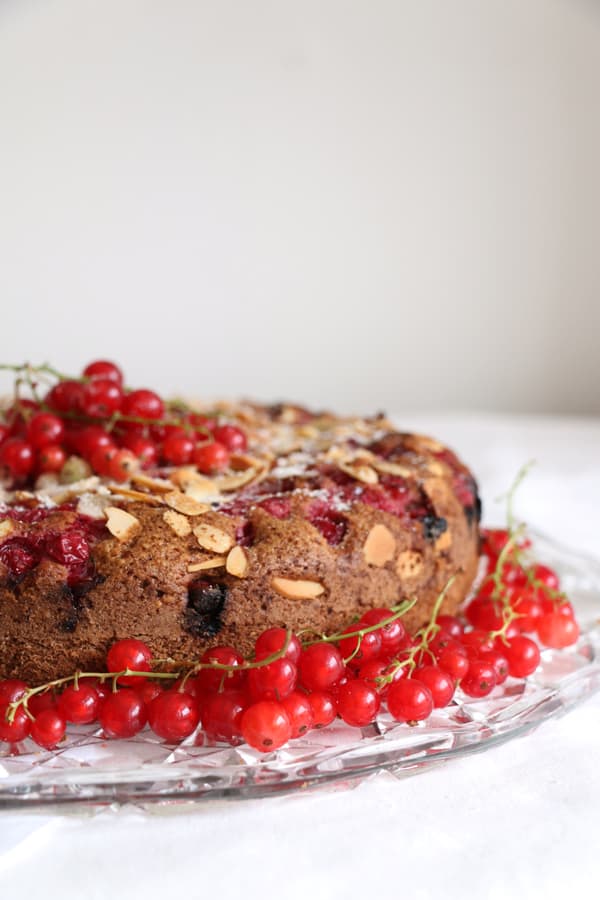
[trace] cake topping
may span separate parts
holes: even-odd
[[[119,540],[125,542],[132,539],[139,530],[140,526],[139,520],[133,515],[125,510],[118,507],[108,506],[105,511],[107,518],[106,526],[111,534]]]

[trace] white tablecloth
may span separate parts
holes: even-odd
[[[293,898],[405,897],[550,898],[597,893],[600,873],[600,693],[564,717],[547,723],[531,735],[398,781],[382,773],[351,791],[330,791],[271,800],[205,803],[191,809],[163,809],[150,814],[131,809],[57,815],[5,812],[0,815],[0,896],[14,900],[35,896],[82,899],[138,897]],[[600,420],[505,416],[402,416],[405,427],[435,434],[449,443],[472,465],[482,485],[486,522],[502,522],[502,510],[492,502],[509,484],[522,462],[534,457],[538,462],[518,495],[517,512],[531,524],[561,541],[600,557]]]

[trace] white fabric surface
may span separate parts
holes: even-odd
[[[63,900],[138,897],[144,900],[166,896],[236,898],[356,897],[465,898],[554,898],[597,891],[600,872],[598,848],[600,841],[600,698],[598,694],[563,718],[546,723],[531,735],[398,781],[382,773],[351,791],[330,791],[277,799],[168,808],[146,813],[134,809],[54,815],[6,812],[0,814],[0,894],[13,900],[40,895]],[[402,418],[402,425],[440,436],[471,464],[482,485],[486,523],[501,523],[502,512],[492,499],[506,490],[522,462],[534,457],[538,462],[518,496],[517,511],[533,526],[566,543],[600,557],[600,421],[553,418],[442,415]]]

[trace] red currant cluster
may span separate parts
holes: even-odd
[[[438,614],[445,593],[441,593],[429,624],[410,637],[400,619],[415,601],[408,601],[393,609],[372,609],[339,634],[301,642],[299,636],[275,626],[258,637],[252,659],[246,660],[232,647],[220,646],[206,651],[197,663],[181,664],[153,659],[150,649],[136,638],[117,641],[108,652],[106,673],[79,673],[33,689],[17,679],[0,682],[0,741],[15,743],[29,736],[40,746],[53,749],[65,735],[68,722],[83,724],[98,722],[107,738],[129,738],[147,725],[162,739],[173,744],[193,734],[200,724],[208,739],[236,744],[244,741],[263,752],[273,750],[313,729],[328,725],[338,716],[350,726],[363,727],[373,722],[384,704],[395,721],[415,724],[451,702],[458,687],[468,697],[484,697],[509,677],[525,678],[534,672],[540,661],[539,644],[525,633],[536,631],[542,645],[562,648],[576,641],[579,631],[571,606],[558,590],[558,576],[548,567],[522,562],[526,543],[505,530],[485,531],[483,546],[488,572],[477,595],[466,608],[467,624],[458,617]]]
[[[62,377],[49,367],[17,366],[16,396],[12,405],[0,414],[0,467],[13,482],[22,483],[41,474],[61,472],[70,455],[81,456],[97,474],[119,481],[127,480],[133,469],[194,464],[203,473],[210,474],[228,467],[231,452],[243,452],[247,446],[246,434],[238,427],[189,410],[182,404],[168,404],[156,393],[148,389],[129,390],[124,387],[122,372],[113,362],[99,360],[88,364],[78,379]],[[49,376],[57,381],[42,391],[42,383]],[[19,390],[25,384],[32,397],[22,397]]]

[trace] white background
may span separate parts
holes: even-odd
[[[0,293],[4,360],[51,360],[68,371],[98,355],[116,356],[125,366],[129,383],[205,394],[292,398],[324,406],[358,410],[463,408],[600,413],[600,246],[600,4],[595,0],[302,0],[0,0]]]

